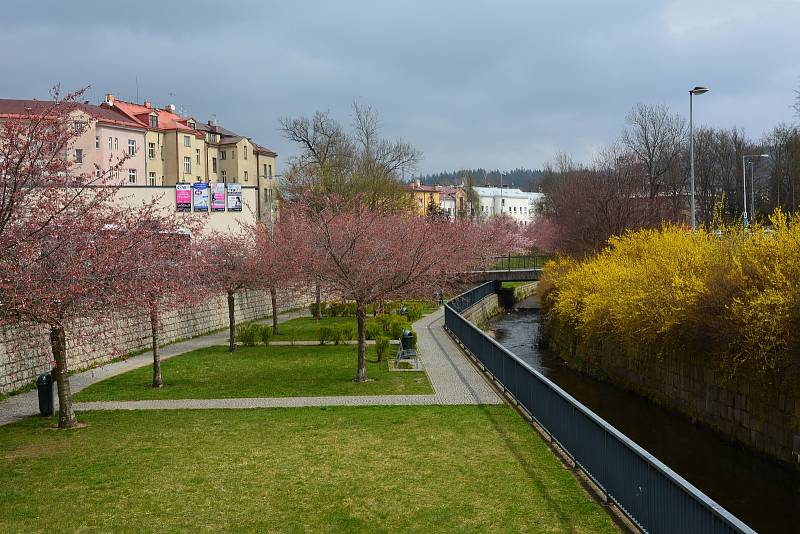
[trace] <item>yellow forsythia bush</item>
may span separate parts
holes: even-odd
[[[548,318],[548,330],[552,347],[563,355],[579,359],[611,349],[632,358],[711,357],[731,376],[740,372],[758,372],[773,382],[797,373],[800,355],[800,217],[777,212],[770,218],[770,226],[728,227],[715,231],[699,230],[693,233],[684,228],[669,226],[656,230],[640,230],[612,238],[604,251],[585,260],[560,258],[548,263],[540,288]]]

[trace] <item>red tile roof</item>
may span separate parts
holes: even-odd
[[[23,118],[28,117],[33,114],[40,114],[48,111],[54,105],[53,101],[49,101],[18,99],[0,99],[0,117],[9,118]],[[128,118],[103,107],[82,103],[70,103],[69,106],[74,106],[75,109],[80,110],[102,123],[134,128],[141,128],[142,126],[138,121]]]
[[[112,106],[104,104],[102,107],[109,110],[114,110],[126,116],[130,119],[138,122],[145,127],[149,127],[149,116],[154,110],[158,116],[158,130],[175,130],[194,133],[197,137],[202,137],[203,133],[191,128],[186,124],[189,119],[180,116],[165,109],[161,109],[149,108],[143,105],[137,104],[115,99]]]

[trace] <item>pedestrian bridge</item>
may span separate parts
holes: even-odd
[[[544,265],[548,258],[540,255],[515,255],[510,254],[492,258],[486,269],[473,271],[469,273],[475,281],[483,282],[494,281],[538,281],[541,277]]]
[[[470,273],[476,282],[501,281],[538,281],[544,269],[538,268],[532,268],[530,269],[510,269],[494,270],[474,271]]]

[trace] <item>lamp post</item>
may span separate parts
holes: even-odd
[[[746,160],[749,158],[768,158],[769,154],[752,154],[748,155],[743,155],[742,159],[743,173],[743,218],[744,226],[747,227],[749,222],[748,219],[746,185]],[[753,173],[751,170],[751,211],[750,215],[754,217],[755,212],[754,203],[754,184]]]
[[[696,229],[696,217],[695,194],[695,183],[694,160],[693,133],[693,96],[702,94],[708,92],[708,88],[700,86],[697,86],[689,91],[690,97],[690,176],[691,198],[691,227],[694,232]]]

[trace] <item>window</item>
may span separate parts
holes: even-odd
[[[113,148],[113,139],[114,138],[110,137],[108,139],[108,149],[110,152]]]
[[[263,167],[263,176],[267,177],[267,164],[264,164]]]
[[[200,149],[196,149],[195,151],[196,155],[196,164],[199,166],[201,162],[200,157]]]
[[[217,172],[217,159],[216,157],[212,157],[212,172]]]
[[[151,159],[155,159],[155,143],[150,142],[152,143],[148,143],[148,158]]]
[[[77,121],[73,123],[73,130],[76,136],[82,134],[85,127],[85,123],[80,121]]]
[[[203,179],[199,176],[196,176],[196,182],[201,182],[202,180]]]
[[[244,181],[248,181],[248,171],[244,171]]]
[[[156,173],[154,172],[149,172],[148,182],[150,186],[155,186],[156,184]]]
[[[149,118],[149,127],[152,128],[158,128],[158,119],[157,115],[150,115]]]
[[[220,159],[222,160],[226,160],[226,151],[222,150],[224,151],[221,151]]]
[[[95,145],[96,149],[99,149],[100,147],[100,137],[98,136],[96,136],[96,140]]]
[[[114,148],[115,150],[118,149],[118,138],[115,137],[114,140]]]
[[[188,121],[188,126],[193,129],[196,129],[196,123],[193,121]]]
[[[76,149],[75,152],[75,162],[78,163],[83,163],[83,158],[84,154],[83,153],[83,149]]]
[[[137,170],[133,168],[131,168],[128,173],[128,177],[129,183],[134,184],[136,183],[137,174]]]
[[[132,139],[128,139],[128,153],[130,156],[134,156],[136,152],[136,141]]]
[[[244,160],[247,160],[248,158],[248,150],[246,145],[243,146],[244,156]]]
[[[187,173],[191,173],[191,159],[189,156],[185,156],[184,159],[184,173],[189,174]]]
[[[270,165],[268,165],[268,177],[271,181],[272,179],[272,166]]]
[[[100,178],[101,177],[101,173],[100,169],[97,169],[96,168],[95,173],[96,178]]]
[[[223,182],[226,182],[226,172],[227,171],[223,170],[221,172],[221,177]]]
[[[186,147],[190,147],[191,145],[191,141],[190,136],[186,135],[184,137],[184,146]]]

